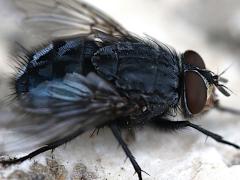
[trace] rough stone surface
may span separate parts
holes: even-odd
[[[223,105],[235,108],[239,108],[240,81],[239,76],[239,22],[240,2],[235,0],[224,3],[219,3],[215,1],[203,2],[199,0],[185,0],[181,1],[173,0],[153,0],[149,1],[139,0],[126,0],[116,1],[104,0],[100,1],[92,0],[91,2],[107,12],[131,30],[137,33],[146,33],[163,42],[171,45],[181,52],[187,49],[193,49],[199,52],[205,60],[208,68],[215,72],[220,72],[232,64],[231,68],[223,75],[230,80],[227,86],[235,93],[228,98],[218,95]],[[150,128],[145,128],[137,131],[136,140],[129,143],[129,147],[135,156],[139,164],[150,176],[143,174],[144,180],[215,180],[238,180],[240,176],[240,151],[215,142],[211,139],[191,129],[186,129],[175,132],[159,132]],[[89,180],[93,179],[108,180],[137,179],[137,174],[133,176],[134,171],[129,161],[124,161],[125,155],[107,128],[100,131],[99,135],[90,138],[88,132],[54,151],[53,156],[50,151],[31,160],[7,169],[0,167],[0,179],[12,179],[29,180],[34,179],[61,180],[70,179]],[[193,118],[193,122],[221,135],[226,139],[240,144],[240,117],[213,110],[202,117]],[[9,11],[7,7],[7,0],[0,0],[0,16],[1,20],[0,31],[0,72],[3,78],[0,79],[0,84],[4,84],[4,79],[11,70],[7,65],[9,61],[5,37],[15,31],[15,21],[17,17],[14,12]],[[14,114],[11,110],[1,109],[0,114],[1,119],[14,118]],[[8,89],[4,86],[0,93],[4,94]],[[5,137],[0,137],[1,142]]]
[[[28,171],[18,170],[20,169],[15,170],[6,177],[8,179],[31,180],[31,179],[38,180],[65,180],[67,176],[67,172],[64,166],[63,165],[59,165],[57,161],[55,159],[51,159],[47,158],[46,161],[46,165],[36,162],[33,162],[30,166]]]

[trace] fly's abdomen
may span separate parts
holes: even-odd
[[[93,55],[99,48],[94,41],[92,41],[82,38],[74,38],[76,39],[64,40],[59,40],[51,43],[43,48],[38,50],[31,54],[27,55],[27,59],[28,63],[27,63],[25,68],[22,72],[17,79],[15,84],[17,93],[28,92],[30,89],[35,87],[42,82],[55,79],[60,79],[64,77],[68,73],[73,73],[73,72],[85,75],[86,74],[94,70],[91,62],[91,58]]]
[[[119,89],[129,93],[140,94],[148,97],[148,102],[150,102],[151,97],[156,96],[160,97],[159,103],[169,106],[177,103],[179,98],[178,91],[179,76],[180,72],[178,64],[178,59],[165,49],[160,46],[157,48],[152,46],[148,44],[140,43],[132,43],[127,42],[123,43],[119,43],[115,45],[105,47],[100,49],[95,55],[92,59],[93,64],[99,74],[100,74],[106,79],[113,82],[116,86]]]

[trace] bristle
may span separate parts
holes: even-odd
[[[9,56],[10,61],[8,64],[8,65],[13,71],[14,72],[10,74],[10,79],[8,83],[9,89],[9,93],[2,101],[5,103],[10,103],[15,100],[18,96],[18,94],[16,88],[16,82],[26,71],[26,69],[28,65],[31,60],[31,58],[35,51],[37,51],[37,50],[45,47],[47,45],[44,43],[37,47],[28,49],[24,47],[21,43],[17,42],[14,42],[15,46]]]

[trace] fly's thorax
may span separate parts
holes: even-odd
[[[180,72],[178,62],[178,58],[173,52],[172,54],[162,47],[157,49],[148,44],[139,42],[140,43],[123,42],[113,45],[104,47],[99,49],[94,55],[92,62],[97,72],[102,75],[105,79],[112,80],[116,82],[116,86],[125,90],[138,90],[142,92],[151,93],[155,91],[161,90],[168,92],[178,87],[178,81]],[[170,85],[168,86],[168,82]]]
[[[176,107],[179,102],[179,79],[180,73],[179,62],[179,58],[177,54],[164,46],[152,46],[148,44],[140,42],[136,43],[126,42],[122,42],[101,48],[93,55],[92,62],[98,74],[104,78],[112,82],[120,92],[133,96],[137,95],[143,97],[147,107],[149,107],[149,111],[153,111],[153,115],[155,112],[159,115],[172,107]]]

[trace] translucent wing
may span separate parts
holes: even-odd
[[[92,128],[102,126],[119,117],[127,115],[130,109],[128,102],[119,95],[112,87],[99,77],[93,73],[88,74],[86,77],[76,73],[66,74],[62,80],[56,80],[44,82],[40,84],[35,88],[31,90],[27,93],[19,96],[17,107],[21,115],[24,111],[25,115],[9,121],[0,121],[0,130],[11,130],[10,134],[13,133],[13,139],[7,138],[2,143],[0,150],[0,154],[7,152],[14,152],[42,146],[58,140],[80,131],[83,132]],[[11,137],[5,134],[5,137]],[[20,136],[22,133],[24,136]]]
[[[93,38],[97,38],[104,39],[104,36],[108,37],[117,38],[132,38],[129,32],[111,18],[95,8],[88,4],[80,0],[45,0],[41,1],[35,0],[13,0],[15,4],[25,15],[23,22],[24,26],[22,26],[26,29],[30,28],[36,32],[40,33],[42,37],[49,40],[49,38],[55,39],[58,38],[80,36],[92,36]]]

